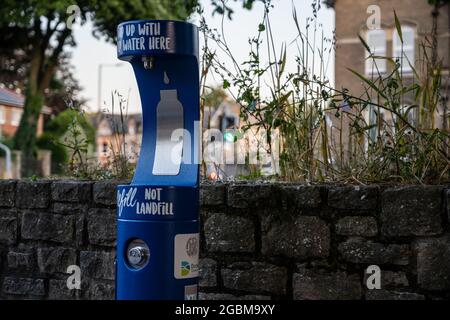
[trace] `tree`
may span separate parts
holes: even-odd
[[[52,115],[56,115],[65,110],[67,107],[68,102],[77,106],[82,106],[86,101],[80,97],[81,88],[78,81],[73,74],[73,67],[70,63],[70,55],[67,53],[63,53],[60,58],[58,63],[58,67],[49,85],[49,89],[44,92],[44,102],[47,106],[51,106]],[[29,56],[25,54],[23,50],[15,50],[9,53],[6,47],[0,50],[0,82],[8,88],[14,90],[19,89],[23,92],[27,84],[27,76],[30,65],[30,61]]]
[[[2,46],[11,52],[15,50],[22,50],[29,60],[29,67],[26,73],[26,83],[24,112],[14,139],[14,148],[22,150],[24,162],[23,168],[25,176],[30,173],[35,155],[37,121],[43,105],[46,92],[50,86],[61,61],[66,46],[76,46],[72,31],[72,23],[78,19],[82,25],[88,19],[92,19],[94,26],[94,35],[98,37],[105,36],[107,40],[114,42],[117,24],[122,21],[134,19],[168,19],[185,20],[197,5],[197,0],[163,0],[157,1],[151,0],[117,1],[83,0],[77,1],[75,7],[73,1],[67,0],[44,1],[34,0],[3,0],[0,9],[0,39]]]
[[[52,112],[55,116],[64,111],[70,106],[75,106],[80,109],[87,102],[81,95],[82,88],[74,75],[74,67],[70,62],[71,55],[67,53],[64,53],[60,59],[59,65],[51,82],[50,83],[48,92],[45,93],[45,102],[47,106],[51,106]]]
[[[211,3],[214,7],[213,15],[215,13],[221,14],[225,14],[227,15],[229,19],[231,19],[234,12],[231,7],[226,4],[226,1],[222,0],[211,0]],[[245,9],[251,10],[253,8],[253,4],[257,1],[266,2],[271,0],[234,0],[232,1],[237,1],[242,2],[242,7]]]
[[[205,101],[205,106],[215,109],[225,100],[228,98],[228,94],[225,92],[221,86],[217,86],[219,87],[215,87],[209,88],[209,90],[203,95],[204,103]]]

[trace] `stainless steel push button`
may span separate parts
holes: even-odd
[[[136,269],[140,269],[144,267],[148,263],[150,256],[150,251],[148,247],[145,242],[139,239],[134,239],[136,240],[131,241],[127,248],[127,258],[129,266]]]

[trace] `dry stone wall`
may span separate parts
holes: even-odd
[[[204,184],[201,188],[201,258],[200,299],[450,299],[450,191],[448,186],[356,186],[233,183],[229,184]],[[115,213],[117,181],[48,181],[2,180],[0,184],[0,299],[114,299],[114,266],[116,231]],[[377,264],[381,271],[381,289],[369,290],[366,285],[366,267]],[[81,290],[69,290],[66,285],[68,265],[78,265],[81,269]]]

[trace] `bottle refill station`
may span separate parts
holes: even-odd
[[[118,186],[118,224],[116,275],[116,299],[161,300],[197,300],[197,287],[199,244],[199,227],[198,220],[199,190],[198,185],[199,167],[198,162],[199,146],[196,140],[199,134],[199,86],[198,43],[198,30],[195,25],[183,22],[150,20],[146,21],[129,21],[119,24],[117,42],[119,59],[129,61],[133,68],[137,81],[142,105],[143,121],[143,131],[140,155],[135,174],[131,184]]]

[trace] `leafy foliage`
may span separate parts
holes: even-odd
[[[86,157],[89,145],[92,145],[95,140],[95,130],[91,124],[86,118],[84,113],[74,108],[70,108],[60,113],[47,124],[43,135],[38,138],[37,145],[38,147],[52,151],[52,172],[59,173],[63,173],[66,168],[66,164],[69,160],[69,169],[72,171],[77,167],[83,166],[87,160]]]
[[[135,0],[133,1],[95,1],[95,5],[91,6],[90,10],[94,23],[95,28],[94,32],[94,36],[99,37],[103,35],[109,40],[115,41],[116,33],[117,23],[128,20],[149,19],[161,19],[184,20],[194,11],[198,4],[198,0],[161,0],[157,1],[149,0]]]
[[[14,144],[16,148],[22,150],[25,164],[23,174],[31,174],[28,162],[33,162],[35,154],[37,121],[44,102],[46,93],[52,85],[57,86],[55,75],[61,63],[65,47],[76,45],[71,26],[72,22],[84,24],[90,18],[94,23],[94,35],[98,37],[104,35],[110,42],[114,40],[117,24],[122,21],[132,19],[185,19],[195,7],[197,1],[173,0],[165,0],[155,1],[151,0],[115,1],[80,0],[76,2],[77,8],[73,11],[73,1],[64,0],[50,1],[26,0],[3,0],[0,9],[0,42],[2,42],[2,55],[12,58],[19,52],[25,57],[25,61],[29,61],[29,67],[25,70],[26,97],[23,115],[15,137]],[[79,17],[74,15],[79,8]]]
[[[227,5],[226,1],[220,0],[211,0],[211,3],[214,7],[213,15],[216,13],[223,15],[225,15],[230,19],[232,19],[232,15],[235,11],[228,5]],[[236,1],[242,2],[242,7],[245,9],[251,10],[252,9],[255,2],[258,1],[265,2],[265,0],[233,0],[234,2],[238,2]]]
[[[209,88],[202,97],[203,101],[204,99],[205,106],[213,108],[217,108],[228,96],[226,92],[221,88],[219,87],[215,87],[217,88]],[[225,86],[224,84],[224,89],[226,89]]]
[[[288,58],[285,44],[278,51],[274,44],[269,14],[271,1],[267,1],[261,22],[256,35],[249,39],[249,52],[247,61],[238,62],[225,41],[225,36],[210,28],[203,22],[201,29],[205,36],[216,44],[217,49],[225,53],[229,61],[220,61],[214,51],[204,48],[204,60],[211,61],[211,69],[221,76],[224,88],[241,106],[241,116],[247,124],[245,129],[265,128],[268,140],[272,131],[280,131],[280,162],[282,170],[281,179],[312,182],[339,181],[358,183],[390,181],[425,183],[440,183],[449,181],[450,163],[448,152],[449,131],[445,124],[449,114],[440,112],[447,103],[442,87],[442,63],[432,61],[429,57],[430,44],[426,40],[421,46],[420,70],[414,68],[414,62],[407,61],[413,69],[414,81],[404,77],[402,65],[404,59],[375,56],[360,35],[361,44],[368,52],[368,59],[373,60],[374,72],[370,77],[350,70],[361,82],[364,89],[362,95],[350,92],[347,88],[333,88],[326,77],[329,60],[335,46],[335,38],[325,38],[317,19],[321,1],[313,1],[313,17],[307,18],[303,29],[294,8],[293,19],[298,32],[297,38],[292,42],[297,48],[295,59],[297,72],[285,72]],[[385,59],[390,67],[387,73],[379,72],[376,64],[379,59]],[[401,36],[400,22],[395,13],[396,25]],[[262,61],[262,52],[268,53],[268,61]],[[266,90],[271,94],[262,95]],[[266,141],[271,149],[270,141]]]
[[[78,81],[74,76],[73,71],[73,67],[70,63],[70,55],[67,53],[63,53],[59,60],[57,69],[49,84],[48,90],[43,93],[45,97],[44,101],[47,106],[51,106],[51,111],[54,116],[66,109],[66,101],[72,101],[78,105],[83,105],[85,101],[80,94],[82,89]],[[24,93],[27,83],[27,76],[30,66],[30,57],[20,50],[16,50],[13,54],[13,56],[0,54],[0,82],[8,88],[14,90],[19,89]]]

